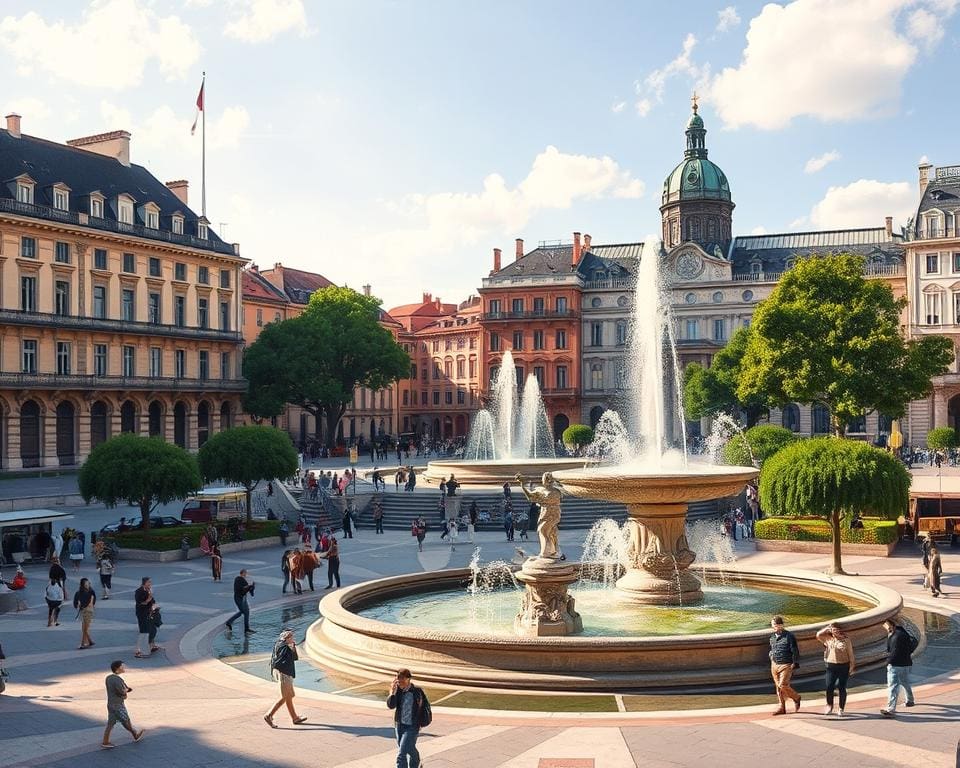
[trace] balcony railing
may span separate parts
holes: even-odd
[[[952,228],[925,227],[912,230],[910,239],[917,240],[928,240],[952,238],[957,237],[958,233]]]
[[[47,326],[62,329],[96,330],[150,336],[168,336],[238,343],[243,339],[240,332],[135,321],[82,317],[6,309],[0,309],[0,323],[21,326]]]
[[[541,390],[541,394],[545,397],[552,397],[573,396],[576,392],[576,388],[572,387],[567,387],[563,388],[549,388]]]
[[[620,289],[631,290],[634,286],[634,281],[629,279],[607,279],[605,280],[600,280],[586,281],[583,287],[587,290],[606,289]]]
[[[51,207],[22,202],[7,198],[0,198],[0,211],[18,214],[54,221],[155,240],[212,251],[233,256],[237,255],[233,246],[218,239],[204,239],[188,234],[179,234],[163,230],[154,229],[135,224],[129,224],[70,211],[65,211]]]
[[[241,392],[246,390],[247,382],[243,379],[190,379],[171,377],[148,377],[100,376],[80,374],[10,373],[0,372],[0,386],[27,389],[96,389],[127,390],[222,391]]]
[[[533,310],[531,311],[511,312],[498,312],[484,313],[482,317],[484,321],[536,320],[549,319],[571,319],[579,317],[579,312],[572,310],[565,310],[561,311],[553,310]]]
[[[901,264],[869,264],[864,267],[863,274],[868,277],[891,276],[905,275],[905,266]],[[777,270],[776,272],[746,272],[736,273],[732,275],[734,281],[743,282],[778,282],[786,272]]]

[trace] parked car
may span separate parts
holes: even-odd
[[[162,516],[159,515],[150,517],[150,524],[152,528],[155,528],[184,525],[184,521],[172,516]],[[140,527],[142,518],[139,516],[124,519],[127,530]],[[118,533],[121,521],[117,521],[106,525],[101,528],[101,533]]]

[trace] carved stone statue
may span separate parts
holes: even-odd
[[[561,493],[554,480],[552,473],[547,472],[542,475],[542,485],[528,489],[524,485],[523,477],[517,473],[516,478],[522,492],[528,501],[536,503],[540,506],[541,511],[538,520],[537,530],[540,542],[539,558],[549,560],[561,560],[561,554],[558,541],[558,530],[561,514]]]

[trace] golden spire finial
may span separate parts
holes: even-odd
[[[698,111],[698,96],[695,90],[691,98],[693,112],[696,114]]]

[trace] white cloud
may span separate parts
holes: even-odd
[[[191,137],[190,130],[194,116],[179,115],[168,105],[160,106],[142,120],[135,119],[130,112],[107,101],[102,101],[100,107],[102,123],[109,130],[122,129],[131,132],[132,161],[138,162],[137,155],[140,150],[165,150],[164,155],[168,156],[190,151],[199,152],[201,139],[199,133]],[[207,150],[233,149],[237,147],[250,122],[249,114],[243,106],[229,106],[214,116],[207,118]]]
[[[658,102],[662,100],[667,81],[676,76],[685,74],[695,78],[699,76],[701,70],[692,60],[692,54],[697,42],[696,36],[689,32],[683,42],[681,52],[663,67],[652,71],[645,79],[643,84],[647,90],[654,95]]]
[[[804,167],[804,172],[807,174],[817,173],[831,163],[841,158],[841,154],[836,150],[831,150],[819,156],[808,159]]]
[[[751,229],[750,234],[753,235],[762,235],[767,234],[768,230],[764,226],[760,225],[755,227]]]
[[[6,109],[3,114],[15,113],[21,115],[24,119],[25,124],[29,124],[32,121],[40,122],[51,115],[51,110],[47,104],[38,98],[31,96],[25,96],[11,99],[6,102]],[[27,134],[31,133],[28,129]]]
[[[636,102],[635,107],[637,114],[641,117],[646,117],[649,113],[652,107],[650,100],[646,98],[642,98]]]
[[[53,78],[89,87],[120,90],[141,84],[147,64],[155,63],[161,73],[169,79],[182,78],[199,58],[201,47],[191,29],[175,15],[161,16],[151,8],[135,0],[95,0],[83,12],[80,21],[73,24],[58,20],[49,23],[38,13],[31,11],[20,17],[7,16],[0,20],[0,48],[13,57],[19,74],[27,76],[42,72]]]
[[[741,18],[738,14],[735,6],[728,6],[718,11],[718,22],[716,28],[716,33],[723,33],[738,26],[741,22]]]
[[[883,226],[885,216],[893,216],[894,221],[904,221],[917,206],[917,194],[914,186],[906,182],[887,183],[874,180],[861,179],[844,186],[830,187],[822,199],[812,207],[809,217],[810,224],[816,229],[832,229]]]
[[[617,114],[622,113],[628,103],[625,101],[620,101],[615,103],[611,107],[611,111]]]
[[[224,29],[224,34],[228,37],[250,43],[261,43],[271,40],[287,31],[295,31],[304,36],[308,33],[306,13],[302,0],[243,0],[239,5],[239,14],[229,21]]]
[[[741,61],[738,67],[724,69],[710,83],[709,94],[727,128],[749,125],[766,130],[786,127],[795,117],[808,116],[824,121],[844,121],[893,113],[899,101],[903,79],[917,59],[918,51],[912,40],[931,33],[928,12],[934,12],[941,26],[955,9],[956,0],[797,0],[788,4],[769,3],[751,21]]]

